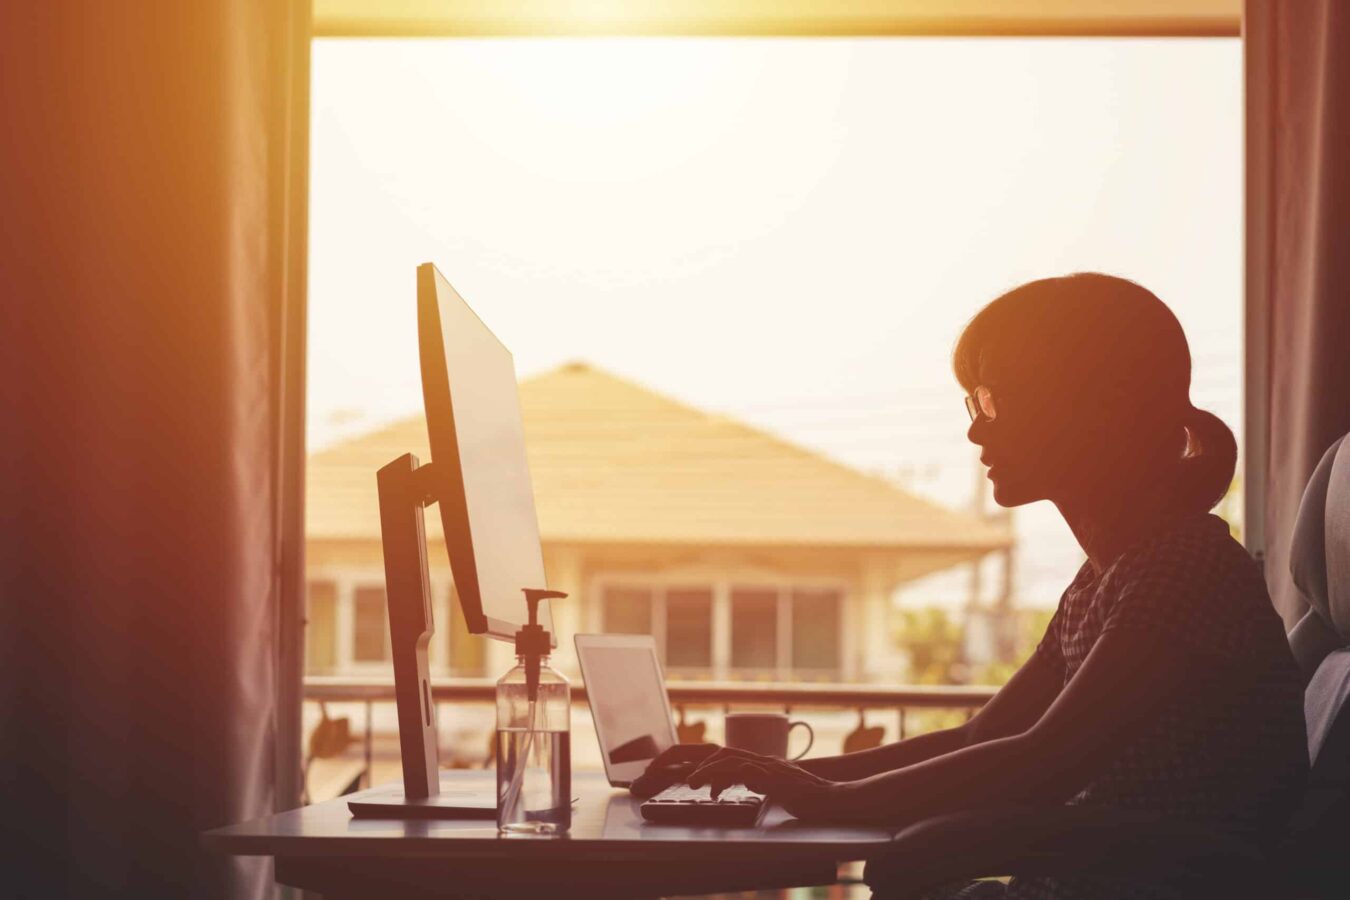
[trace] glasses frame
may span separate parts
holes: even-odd
[[[964,398],[965,405],[972,423],[976,422],[981,416],[988,421],[994,421],[997,417],[997,412],[993,394],[990,388],[979,384],[972,393]]]

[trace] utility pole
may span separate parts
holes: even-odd
[[[971,505],[972,516],[982,521],[987,520],[988,482],[981,463],[977,459],[974,468],[974,481]],[[981,559],[976,559],[970,563],[970,591],[967,607],[967,614],[979,608],[983,585]]]
[[[997,604],[1000,641],[1000,656],[1002,661],[1010,662],[1016,653],[1018,635],[1016,610],[1013,605],[1014,584],[1015,536],[1012,543],[1002,551],[1001,555],[1003,563],[1001,585]],[[1008,510],[1000,517],[1012,532],[1013,518],[1012,511]]]
[[[956,656],[959,669],[967,674],[967,681],[972,664],[988,660],[972,658],[972,641],[981,635],[988,633],[988,623],[981,608],[981,598],[983,590],[982,558],[975,558],[969,564],[969,590],[961,625],[961,636]],[[974,478],[970,509],[972,517],[982,521],[985,517],[985,508],[987,500],[987,483],[980,463],[976,459],[973,470]]]
[[[1001,662],[1011,662],[1016,651],[1017,639],[1016,613],[1013,607],[1014,577],[1014,544],[1010,545],[999,552],[1002,571],[997,595],[991,609],[984,608],[981,599],[983,592],[982,559],[973,561],[970,566],[970,591],[966,612],[966,628],[978,617],[983,617],[992,634],[996,659]],[[971,508],[972,514],[981,521],[1004,525],[1011,531],[1012,525],[1012,510],[988,511],[989,483],[982,465],[976,461],[975,478]]]

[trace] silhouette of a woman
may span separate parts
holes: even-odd
[[[972,418],[967,437],[981,448],[996,502],[1009,508],[1047,499],[1056,506],[1087,555],[1033,655],[984,709],[965,725],[860,752],[793,763],[707,745],[675,747],[654,762],[639,791],[682,777],[692,785],[745,783],[802,819],[903,824],[959,809],[1072,804],[1143,811],[1228,828],[1258,840],[1300,790],[1307,766],[1300,678],[1256,564],[1210,511],[1229,489],[1237,458],[1233,434],[1218,418],[1190,404],[1191,354],[1178,320],[1154,294],[1127,279],[1089,273],[1030,282],[992,301],[969,323],[955,347],[954,368]],[[1064,877],[961,884],[932,896],[1095,898],[1149,895],[1143,886]]]

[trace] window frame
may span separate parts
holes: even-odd
[[[305,603],[303,624],[305,676],[328,676],[339,674],[341,670],[340,652],[339,647],[341,643],[338,628],[340,597],[340,590],[337,580],[323,572],[322,577],[305,579]],[[330,632],[331,643],[327,648],[332,664],[312,673],[309,668],[311,661],[311,641],[315,640],[315,633],[312,629],[317,613],[314,603],[315,588],[320,585],[331,587],[330,607],[329,611],[332,617]]]
[[[388,600],[382,571],[377,578],[371,574],[375,570],[362,570],[361,575],[339,581],[339,613],[338,618],[339,670],[354,675],[383,675],[392,670],[392,646],[389,625]],[[357,660],[356,655],[356,594],[359,589],[378,588],[385,596],[383,639],[384,655],[383,660]]]
[[[605,591],[610,588],[651,591],[652,597],[652,632],[662,664],[666,668],[666,642],[665,593],[671,589],[712,589],[711,629],[712,663],[707,674],[692,671],[693,677],[710,677],[716,680],[743,678],[749,681],[764,674],[776,681],[800,680],[803,672],[792,665],[793,614],[791,609],[794,590],[830,592],[837,595],[837,665],[832,674],[832,680],[845,679],[850,673],[848,628],[851,622],[850,607],[857,604],[860,595],[848,579],[836,576],[799,576],[733,569],[726,571],[678,572],[639,571],[601,571],[590,577],[584,590],[592,629],[605,631],[604,611]],[[774,666],[770,669],[738,669],[731,665],[732,591],[737,588],[772,590],[776,596],[777,629]],[[684,669],[667,670],[679,678],[691,673]]]
[[[1003,0],[992,13],[987,4],[963,0],[940,0],[919,5],[910,0],[797,0],[776,4],[742,0],[688,0],[676,5],[648,0],[609,5],[599,10],[590,5],[570,6],[549,0],[520,0],[507,12],[488,0],[312,0],[313,34],[322,37],[638,36],[661,35],[787,37],[898,36],[1031,37],[1240,37],[1244,7],[1242,0],[1118,0],[1085,6],[1077,0]]]
[[[1052,14],[1039,2],[1040,17],[992,19],[978,6],[963,19],[929,7],[929,20],[917,20],[902,0],[893,0],[882,8],[856,0],[801,2],[776,10],[738,0],[708,0],[687,6],[684,20],[671,20],[668,6],[655,29],[591,18],[586,26],[586,10],[566,11],[534,5],[528,14],[481,19],[493,7],[484,0],[441,4],[450,14],[431,15],[423,3],[419,13],[399,20],[391,12],[392,3],[373,0],[314,0],[297,8],[294,22],[299,39],[294,42],[287,105],[288,182],[281,212],[288,238],[284,262],[286,278],[276,324],[281,337],[273,363],[280,399],[277,423],[276,500],[279,617],[278,692],[278,796],[293,806],[301,796],[298,772],[303,749],[300,719],[306,658],[305,470],[308,454],[305,437],[307,385],[308,294],[311,53],[313,38],[539,35],[660,34],[772,36],[943,36],[1210,37],[1243,39],[1244,0],[1164,0],[1151,6],[1131,0],[1132,15],[1087,17],[1068,0]],[[1266,393],[1270,376],[1258,351],[1266,335],[1260,295],[1253,286],[1252,236],[1266,225],[1248,210],[1243,264],[1246,271],[1246,358],[1244,362],[1244,541],[1259,558],[1265,545],[1266,472]],[[841,597],[841,671],[848,677],[857,675],[846,631],[862,598],[847,591]],[[1258,168],[1248,165],[1244,174],[1248,199],[1261,197]],[[773,20],[747,18],[745,10],[757,8]],[[1253,137],[1247,134],[1248,158],[1254,155]],[[1262,88],[1248,74],[1247,88]]]

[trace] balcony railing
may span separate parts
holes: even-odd
[[[670,700],[683,719],[689,707],[719,707],[725,712],[733,706],[777,707],[786,712],[804,709],[827,710],[887,711],[896,714],[899,738],[907,737],[907,712],[914,710],[956,710],[970,717],[998,691],[996,686],[883,685],[861,684],[671,681],[666,684]],[[393,680],[328,676],[310,676],[305,679],[304,700],[312,702],[361,704],[364,708],[364,743],[365,771],[370,773],[373,759],[373,710],[376,703],[394,703],[395,696]],[[495,699],[495,681],[488,678],[439,679],[432,687],[432,703],[492,703]],[[573,683],[572,702],[586,702],[585,685]]]

